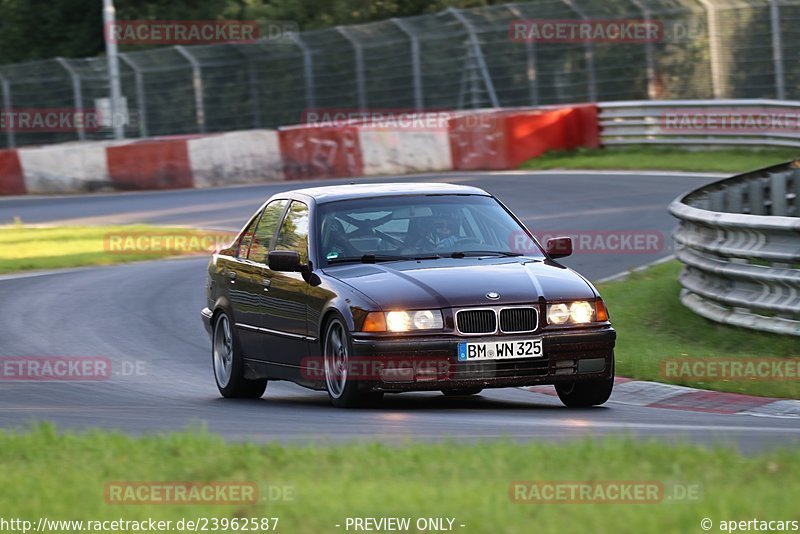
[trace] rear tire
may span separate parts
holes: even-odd
[[[382,392],[375,392],[367,390],[360,382],[349,375],[350,356],[352,352],[352,343],[350,333],[344,322],[338,317],[334,317],[326,324],[323,348],[323,355],[326,387],[330,401],[336,408],[349,408],[366,407],[379,403],[383,396]]]
[[[612,392],[614,384],[614,367],[612,362],[612,373],[610,378],[598,380],[577,381],[573,382],[557,383],[555,388],[559,398],[565,406],[572,408],[582,408],[601,405],[608,401]]]
[[[448,397],[459,397],[474,396],[480,394],[484,389],[480,387],[470,387],[468,388],[462,388],[446,390],[442,390],[443,394]]]
[[[226,398],[260,398],[264,393],[267,386],[267,379],[252,380],[244,378],[244,364],[238,338],[229,317],[226,312],[222,312],[215,318],[212,341],[212,363],[216,384],[221,395]]]

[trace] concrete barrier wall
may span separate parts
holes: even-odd
[[[188,154],[195,187],[210,187],[237,184],[259,183],[284,179],[280,149],[277,132],[270,130],[254,130],[252,131],[240,131],[196,138],[188,140]]]
[[[101,190],[134,190],[190,188],[287,180],[366,176],[459,170],[500,170],[517,168],[519,164],[548,150],[600,146],[596,105],[542,110],[497,110],[462,112],[430,129],[409,129],[377,127],[372,124],[353,122],[338,126],[300,125],[271,130],[250,130],[200,136],[180,136],[139,140],[74,143],[0,151],[0,195],[83,192]]]
[[[19,157],[24,176],[27,192],[32,194],[45,193],[64,193],[80,191],[94,191],[108,186],[110,181],[106,153],[108,147],[124,143],[98,142],[96,143],[71,143],[19,149]]]
[[[363,165],[363,174],[368,175],[405,174],[412,173],[453,170],[448,132],[444,131],[398,131],[359,129],[358,135]]]

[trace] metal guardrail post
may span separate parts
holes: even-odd
[[[778,0],[768,0],[770,11],[773,56],[776,90],[776,98],[781,100],[785,99],[785,85],[783,59],[782,35],[780,25],[780,14]]]
[[[536,50],[534,41],[530,39],[525,39],[526,55],[526,75],[528,82],[528,86],[531,106],[535,106],[539,105],[538,76]],[[513,15],[521,19],[523,16],[516,5],[510,4],[505,6]]]
[[[413,31],[410,26],[400,19],[392,18],[391,21],[404,33],[408,36],[410,43],[410,50],[412,65],[412,75],[414,94],[415,110],[420,111],[424,109],[424,101],[422,83],[421,62],[419,41],[417,36]]]
[[[594,44],[588,40],[583,42],[585,54],[585,58],[587,69],[587,84],[588,98],[590,102],[595,102],[598,100],[596,76],[596,72],[594,60]],[[589,21],[589,17],[585,13],[581,7],[576,4],[573,0],[560,0],[566,5],[584,21]]]
[[[15,148],[16,144],[15,133],[10,120],[12,111],[12,99],[10,83],[4,75],[0,74],[0,86],[2,89],[3,96],[2,103],[3,111],[6,115],[6,126],[7,148]]]
[[[125,53],[120,53],[119,58],[131,68],[134,74],[134,80],[137,96],[137,120],[139,127],[139,135],[143,138],[148,136],[146,109],[146,95],[144,87],[143,74],[141,69],[136,62]]]
[[[336,30],[350,43],[354,50],[355,62],[356,83],[357,89],[359,111],[366,111],[368,107],[367,102],[366,87],[364,69],[363,48],[361,44],[345,27],[337,26]]]
[[[83,122],[84,117],[82,115],[83,108],[82,99],[82,90],[80,77],[73,67],[62,57],[57,57],[56,60],[67,72],[71,78],[72,82],[73,93],[75,114],[76,114],[75,120],[76,126],[77,136],[80,141],[86,140],[85,126]]]
[[[480,44],[473,26],[463,14],[457,8],[451,7],[447,11],[451,13],[465,28],[469,36],[469,40],[472,48],[472,52],[481,72],[487,92],[489,96],[492,107],[496,108],[500,106],[488,68],[484,58]]]
[[[195,98],[196,116],[196,121],[199,133],[206,133],[206,120],[202,74],[202,70],[199,61],[182,46],[179,45],[174,47],[190,64],[193,72],[193,85]]]
[[[310,48],[302,40],[298,33],[291,33],[290,37],[302,52],[303,56],[306,107],[308,111],[316,108],[315,95],[315,88],[313,72],[313,58]]]

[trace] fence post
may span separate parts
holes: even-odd
[[[85,126],[82,114],[83,109],[82,98],[81,80],[79,75],[67,61],[62,57],[56,57],[55,59],[67,72],[71,76],[72,83],[75,113],[75,120],[77,135],[79,140],[82,141],[86,140]],[[81,115],[79,119],[79,114]]]
[[[495,91],[482,51],[480,44],[473,26],[463,14],[457,8],[451,7],[446,10],[451,13],[465,28],[468,32],[473,54],[477,62],[483,78],[485,87],[489,96],[492,107],[496,108],[501,107]]]
[[[120,53],[119,58],[131,68],[134,74],[134,78],[137,96],[137,120],[139,127],[139,135],[143,138],[148,136],[146,112],[146,97],[144,87],[142,70],[126,53]]]
[[[780,100],[786,100],[783,59],[782,35],[780,25],[780,17],[779,6],[776,0],[768,0],[770,7],[770,13],[772,40],[773,56],[776,90],[776,98]]]
[[[410,49],[412,65],[412,76],[413,82],[415,107],[416,111],[421,111],[424,107],[424,101],[422,83],[420,49],[418,37],[406,23],[400,19],[392,18],[391,21],[404,33],[408,36],[410,43]]]
[[[199,133],[206,133],[206,127],[205,112],[203,84],[201,67],[199,61],[193,56],[183,46],[179,45],[174,47],[191,65],[193,73],[193,84],[195,97],[196,115],[196,120]]]
[[[364,71],[363,48],[360,42],[343,26],[337,26],[336,29],[352,46],[354,50],[355,60],[355,69],[359,111],[367,111],[367,101],[365,80]]]
[[[585,59],[587,68],[587,82],[588,100],[595,103],[598,99],[597,90],[596,73],[594,59],[594,44],[588,40],[583,41]],[[589,20],[582,8],[577,5],[571,0],[562,0],[562,2],[578,15],[581,19],[588,22]]]
[[[539,93],[538,88],[536,51],[534,42],[530,39],[525,39],[526,55],[526,74],[528,82],[531,105],[535,106],[539,104]],[[513,15],[521,19],[523,16],[515,4],[510,4],[505,6]]]
[[[4,75],[0,73],[0,87],[2,87],[3,99],[2,101],[3,111],[6,115],[6,127],[7,147],[12,148],[16,147],[15,132],[12,126],[11,117],[12,109],[11,90],[9,81]]]
[[[115,39],[109,38],[109,34],[115,22],[115,9],[112,0],[103,0],[104,34],[106,48],[110,89],[110,103],[112,127],[114,134],[114,138],[119,140],[124,138],[124,125],[121,116],[118,116],[122,96],[121,91],[117,41]]]
[[[655,73],[654,47],[651,39],[647,39],[644,44],[645,48],[646,75],[647,77],[647,91],[649,99],[656,99],[658,95],[656,94]],[[652,23],[652,13],[647,5],[642,2],[642,0],[631,0],[633,4],[637,6],[642,12],[643,17],[648,23]]]
[[[308,111],[316,108],[315,97],[315,88],[313,74],[313,59],[310,49],[302,40],[299,34],[294,32],[289,34],[291,38],[301,51],[303,55],[305,89],[306,107]]]
[[[709,41],[710,67],[713,94],[715,99],[719,99],[723,98],[722,78],[721,67],[721,59],[719,45],[718,20],[716,10],[711,0],[696,0],[705,7],[707,14],[707,20]]]

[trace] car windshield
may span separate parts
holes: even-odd
[[[351,262],[372,262],[449,257],[459,258],[481,256],[524,256],[543,259],[542,252],[525,231],[503,207],[492,197],[476,195],[420,195],[415,196],[366,198],[327,203],[319,207],[317,220],[319,256],[323,265]]]

